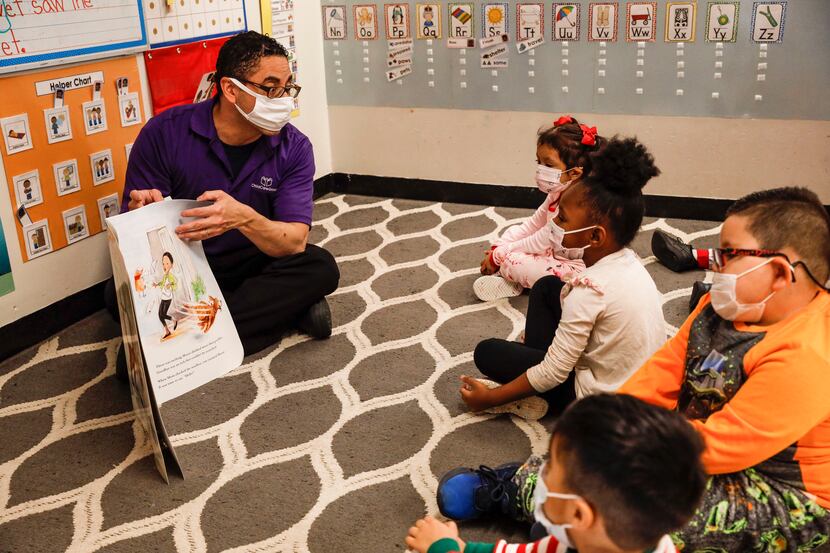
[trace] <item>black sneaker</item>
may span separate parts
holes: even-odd
[[[522,463],[510,463],[494,468],[481,465],[478,470],[462,467],[454,469],[444,475],[440,480],[437,492],[437,504],[442,515],[453,520],[472,520],[491,513],[501,513],[516,518],[518,487],[511,480]]]
[[[312,305],[300,321],[298,325],[299,329],[305,333],[317,339],[322,339],[330,337],[332,330],[332,320],[330,308],[325,297]]]
[[[667,233],[657,228],[652,235],[651,245],[652,251],[661,264],[675,272],[683,272],[699,268],[696,258],[692,255],[692,247],[678,238]]]
[[[697,281],[693,283],[693,285],[689,305],[689,312],[693,311],[699,303],[702,297],[711,290],[712,285],[705,283],[701,281]]]

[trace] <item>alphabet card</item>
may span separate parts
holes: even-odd
[[[362,40],[374,40],[378,38],[377,6],[373,4],[368,5],[357,5],[353,6],[355,27],[355,36]]]
[[[508,34],[509,25],[508,18],[508,3],[485,3],[482,7],[482,38],[496,37]]]
[[[448,34],[449,38],[470,38],[474,37],[473,14],[473,5],[468,3],[448,3],[449,21],[449,27]]]
[[[411,38],[410,31],[410,21],[409,4],[384,4],[386,31],[387,40],[392,40],[407,39]]]
[[[753,8],[752,31],[752,40],[757,43],[782,43],[784,28],[787,2],[754,2]]]
[[[597,41],[616,42],[618,27],[617,21],[618,17],[618,2],[602,2],[589,4],[589,41]]]
[[[737,28],[740,2],[709,2],[707,9],[706,42],[736,42],[737,36]]]
[[[626,6],[626,40],[630,42],[636,41],[641,42],[654,42],[656,38],[656,20],[657,2],[629,2]]]
[[[552,6],[552,40],[557,41],[580,41],[580,35],[581,5],[574,3],[554,3]]]
[[[441,4],[417,4],[416,7],[417,26],[416,27],[418,39],[440,39],[442,35],[441,30]]]
[[[690,2],[669,2],[667,6],[665,32],[665,42],[694,42],[696,30],[696,2],[692,1]]]
[[[326,40],[346,39],[346,6],[326,6],[323,8],[324,36]]]
[[[521,4],[517,4],[517,42],[532,41],[544,36],[544,5],[541,3],[533,3]]]

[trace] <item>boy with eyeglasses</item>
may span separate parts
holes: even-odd
[[[721,248],[714,250],[715,273],[711,293],[704,296],[674,337],[655,353],[618,391],[684,414],[707,442],[703,463],[711,477],[702,505],[689,523],[672,536],[681,551],[735,552],[754,551],[830,551],[830,307],[830,294],[823,284],[830,275],[830,218],[816,194],[805,188],[780,188],[757,192],[741,198],[729,208],[721,233]],[[449,515],[462,513],[477,516],[492,511],[533,520],[525,499],[532,496],[535,481],[531,476],[539,458],[532,458],[524,465],[497,472],[496,476],[477,473],[464,486],[459,476],[439,486],[439,504],[453,492]],[[498,488],[507,491],[493,499],[480,490]]]

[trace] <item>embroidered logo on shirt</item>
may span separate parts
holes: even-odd
[[[273,178],[271,177],[262,176],[259,184],[255,183],[251,184],[252,188],[256,188],[257,189],[271,192],[275,192],[277,190],[273,186]]]

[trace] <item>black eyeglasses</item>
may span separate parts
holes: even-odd
[[[297,98],[301,90],[301,86],[291,83],[284,86],[278,86],[272,87],[240,78],[237,78],[238,81],[251,85],[263,91],[266,96],[271,99],[287,96],[293,98]]]

